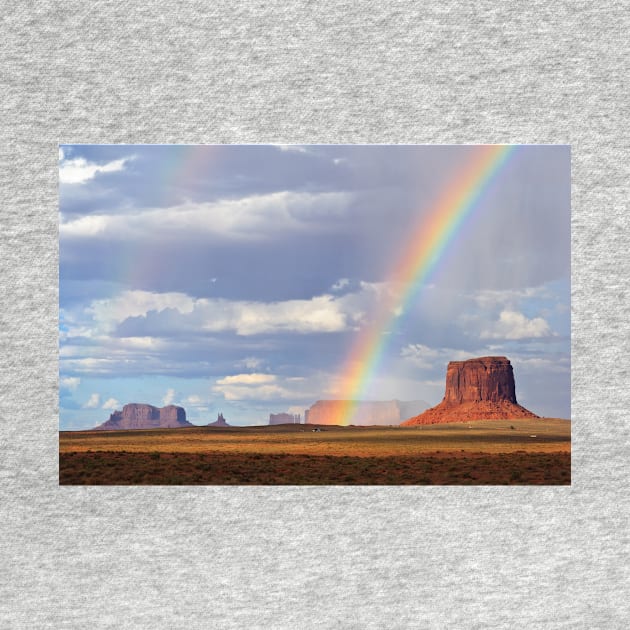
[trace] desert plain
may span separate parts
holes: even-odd
[[[571,485],[571,421],[554,418],[519,418],[503,420],[486,420],[407,427],[323,426],[304,424],[218,428],[210,427],[116,431],[63,431],[59,433],[60,485]]]

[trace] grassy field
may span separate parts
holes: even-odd
[[[558,419],[519,419],[504,421],[477,421],[465,424],[430,425],[417,427],[349,427],[321,426],[321,431],[313,432],[313,425],[283,425],[270,427],[220,428],[197,427],[180,429],[100,432],[60,432],[60,484],[443,484],[570,484],[570,421]]]

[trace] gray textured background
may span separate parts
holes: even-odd
[[[131,2],[5,2],[1,12],[1,230],[0,417],[0,627],[5,628],[532,628],[626,628],[629,620],[628,446],[628,289],[629,69],[627,46],[630,8],[627,2],[492,3],[394,2],[383,3],[177,2],[169,0],[147,6]],[[57,486],[57,142],[234,142],[434,143],[476,142],[567,143],[573,146],[573,485],[569,488],[74,488]]]

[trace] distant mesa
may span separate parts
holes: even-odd
[[[170,405],[160,408],[148,404],[130,403],[125,405],[121,411],[115,410],[106,422],[96,427],[95,430],[118,430],[164,428],[173,428],[193,426],[186,418],[186,413],[184,408],[174,405]]]
[[[440,404],[402,423],[403,426],[456,422],[464,422],[481,419],[537,418],[538,416],[517,403],[515,392],[515,383],[512,365],[506,357],[481,357],[463,361],[451,361],[447,367],[445,396]]]
[[[205,426],[214,427],[228,427],[232,426],[228,424],[225,419],[222,413],[219,413],[216,421],[212,422]]]
[[[275,414],[271,413],[269,416],[269,425],[290,424],[301,424],[301,415],[299,414],[279,413]]]
[[[319,400],[305,412],[305,422],[309,424],[326,425],[342,425],[348,421],[347,415],[348,409],[352,410],[351,424],[362,426],[377,425],[383,426],[398,425],[403,420],[428,408],[429,404],[422,400],[410,401],[368,401],[352,402],[341,400]]]

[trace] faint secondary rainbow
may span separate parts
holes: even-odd
[[[155,190],[155,196],[159,203],[165,206],[175,206],[189,202],[195,203],[194,193],[195,188],[208,177],[216,163],[222,145],[156,145],[154,149],[158,155],[163,151],[160,169],[153,183]],[[129,248],[117,261],[117,277],[122,278],[130,287],[141,288],[148,282],[152,281],[155,275],[155,261],[154,246],[151,244],[144,247]]]
[[[341,378],[341,400],[335,424],[351,424],[356,408],[379,366],[391,334],[391,328],[397,318],[404,314],[437,265],[467,219],[477,206],[485,191],[517,147],[504,145],[489,145],[471,148],[472,156],[441,191],[434,202],[412,231],[400,257],[387,279],[387,284],[394,289],[380,306],[379,310],[371,324],[361,331],[347,358]]]

